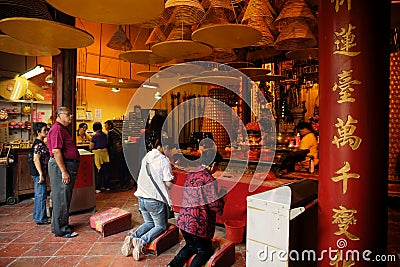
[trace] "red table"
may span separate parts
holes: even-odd
[[[224,211],[222,215],[217,215],[217,223],[223,224],[226,220],[238,220],[246,223],[246,212],[247,206],[246,197],[252,195],[276,188],[287,183],[293,182],[293,180],[282,179],[276,178],[274,174],[271,172],[255,175],[262,181],[259,187],[251,193],[248,186],[254,183],[252,174],[242,174],[219,171],[214,174],[217,180],[219,189],[223,186],[230,188],[227,195]],[[183,185],[186,179],[187,172],[179,170],[174,170],[174,175],[176,179],[175,184],[181,187],[173,187],[170,192],[170,196],[173,203],[174,211],[179,212],[179,203],[181,202],[183,193]]]

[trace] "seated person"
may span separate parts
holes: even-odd
[[[296,127],[299,133],[301,138],[299,148],[300,150],[309,149],[310,151],[307,155],[307,159],[299,163],[300,167],[300,169],[308,169],[310,166],[310,158],[313,158],[314,164],[315,167],[317,165],[319,161],[318,156],[318,143],[317,139],[315,135],[311,124],[306,122],[299,122]]]
[[[78,127],[76,139],[76,141],[78,144],[85,143],[89,143],[90,139],[91,141],[91,136],[87,133],[86,132],[88,128],[88,125],[85,123],[80,123]]]
[[[199,143],[199,150],[201,155],[204,151],[211,149],[212,150],[217,150],[217,148],[214,141],[213,140],[209,138],[204,138],[206,139],[202,139]]]

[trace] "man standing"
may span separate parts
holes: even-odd
[[[110,158],[110,161],[113,166],[113,168],[117,170],[118,174],[119,183],[121,188],[126,188],[131,189],[129,187],[130,181],[128,168],[126,164],[125,158],[123,153],[122,140],[122,135],[120,131],[115,128],[113,123],[110,119],[105,122],[105,128],[108,132],[108,150]]]
[[[69,223],[69,209],[74,185],[79,165],[79,153],[72,137],[67,128],[71,121],[73,115],[68,107],[59,107],[56,111],[56,120],[54,124],[49,130],[47,138],[47,143],[51,157],[48,164],[52,194],[51,195],[53,208],[51,224],[52,232],[58,237],[70,238],[78,235],[75,231],[74,233]]]

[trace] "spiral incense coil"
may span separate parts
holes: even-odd
[[[306,22],[302,21],[294,21],[284,27],[279,35],[276,40],[274,44],[275,49],[280,50],[295,50],[308,48],[317,46],[317,41],[310,28]]]
[[[165,4],[165,8],[168,11],[173,10],[169,22],[178,25],[192,25],[198,23],[204,15],[205,11],[201,4],[196,0],[167,0]]]
[[[316,18],[305,2],[302,0],[288,0],[284,5],[281,11],[275,21],[275,25],[276,25],[279,31],[282,31],[283,27],[288,24],[292,23],[294,21],[303,21],[308,23],[312,25],[316,24]]]

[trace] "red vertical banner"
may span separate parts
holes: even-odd
[[[385,255],[387,234],[387,212],[386,208],[387,186],[388,115],[389,79],[389,59],[390,1],[332,0],[321,0],[319,8],[319,49],[320,83],[320,154],[318,256],[319,266],[380,266],[377,257]]]

